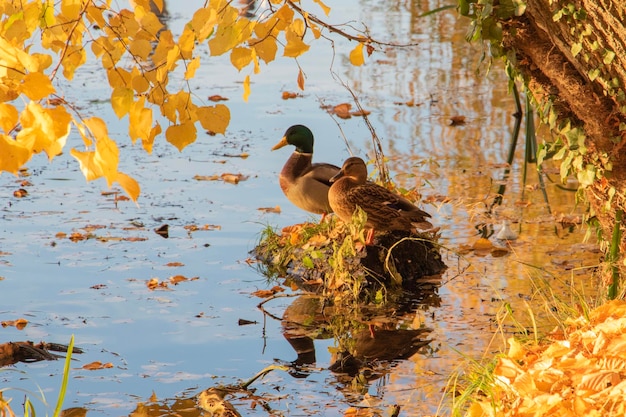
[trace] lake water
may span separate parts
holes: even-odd
[[[367,26],[373,37],[391,43],[418,45],[404,48],[379,47],[362,67],[351,67],[347,57],[354,44],[338,38],[333,46],[321,39],[298,61],[306,75],[306,90],[296,99],[282,100],[282,91],[297,91],[297,66],[292,59],[280,59],[253,76],[250,102],[242,102],[242,83],[248,68],[237,74],[225,57],[205,61],[191,84],[193,92],[203,99],[215,93],[229,98],[232,120],[226,136],[201,135],[181,153],[160,138],[151,156],[129,143],[125,120],[118,121],[103,100],[110,96],[103,83],[87,67],[70,86],[60,86],[69,99],[77,99],[83,114],[103,116],[124,155],[119,169],[139,179],[143,190],[138,205],[109,196],[104,181],[86,183],[69,151],[51,162],[37,155],[22,178],[1,175],[0,272],[0,320],[28,319],[26,329],[0,328],[1,342],[26,340],[67,343],[72,335],[85,353],[74,356],[65,408],[80,408],[90,416],[163,415],[200,415],[191,398],[206,387],[246,380],[268,365],[293,361],[297,355],[283,336],[280,322],[262,314],[252,292],[273,285],[247,261],[265,225],[281,227],[315,218],[291,205],[278,188],[277,175],[292,149],[269,151],[290,125],[300,123],[311,127],[316,137],[315,160],[339,164],[350,155],[337,124],[321,106],[353,101],[350,94],[337,80],[343,80],[357,94],[381,140],[395,182],[406,188],[417,188],[441,231],[447,272],[441,277],[438,306],[423,306],[404,318],[406,326],[431,326],[431,349],[397,364],[360,391],[351,390],[346,381],[329,371],[331,339],[316,341],[317,362],[305,379],[277,370],[252,385],[278,415],[341,415],[353,404],[401,405],[403,416],[435,415],[450,374],[462,371],[469,358],[478,359],[503,347],[497,316],[508,301],[520,322],[529,323],[528,306],[541,315],[543,302],[536,289],[545,278],[569,302],[568,284],[587,283],[599,256],[592,244],[583,244],[584,226],[569,223],[579,214],[574,195],[545,180],[549,204],[545,204],[534,165],[530,165],[526,185],[522,181],[523,142],[519,144],[502,205],[495,218],[484,215],[503,177],[516,109],[501,64],[495,63],[488,74],[480,61],[483,47],[464,42],[469,23],[451,10],[420,18],[422,13],[446,4],[437,0],[391,4],[352,0],[333,3],[329,23]],[[52,412],[63,370],[63,360],[0,368],[1,388],[26,389],[34,399],[41,388],[49,406],[34,400],[38,412]],[[468,250],[478,238],[479,224],[499,224],[502,219],[509,219],[520,238],[510,243],[510,254],[500,257]],[[371,134],[361,117],[338,121],[354,155],[372,159]],[[177,34],[200,1],[169,3],[169,26]],[[232,400],[242,415],[268,415],[268,411],[246,397]],[[195,175],[212,176],[224,173],[241,173],[248,178],[236,184],[219,181],[196,181]],[[176,274],[195,279],[153,291],[145,283],[153,278],[163,281]],[[279,318],[293,298],[280,298],[263,306]],[[4,393],[17,411],[25,393],[11,389]],[[12,197],[22,180],[30,181],[27,198]],[[96,361],[113,364],[112,368],[88,371],[81,366]],[[69,240],[71,233],[88,231],[102,239]],[[152,229],[169,224],[169,238],[162,238]],[[74,130],[68,145],[80,148],[81,140]],[[452,116],[465,116],[465,125],[451,126]],[[280,205],[280,215],[257,210]],[[192,232],[186,226],[220,226]],[[548,330],[551,322],[542,319],[541,329]],[[241,318],[256,323],[238,326]],[[206,44],[201,55],[208,59]]]

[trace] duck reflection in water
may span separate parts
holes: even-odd
[[[336,373],[355,375],[373,363],[386,363],[409,358],[427,346],[432,341],[428,337],[431,329],[422,327],[417,329],[405,328],[399,323],[409,321],[401,319],[410,317],[418,306],[415,302],[408,302],[406,306],[395,306],[396,319],[384,318],[385,324],[377,324],[364,318],[350,319],[348,315],[336,308],[325,306],[321,297],[314,295],[304,295],[299,297],[285,310],[282,321],[283,335],[297,353],[297,359],[291,363],[301,372],[295,372],[291,376],[306,377],[306,365],[316,364],[316,356],[314,340],[335,337],[337,348],[331,359],[330,370]],[[427,293],[422,299],[437,303],[438,297]],[[436,286],[429,286],[433,291]]]

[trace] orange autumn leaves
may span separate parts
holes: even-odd
[[[82,118],[56,82],[60,76],[71,82],[77,71],[93,57],[99,62],[110,91],[110,105],[116,116],[128,121],[128,135],[132,143],[139,142],[146,152],[151,152],[156,138],[163,133],[168,142],[181,151],[197,139],[199,127],[212,134],[224,133],[230,122],[230,110],[225,104],[201,104],[189,85],[202,65],[199,47],[207,46],[212,56],[229,54],[231,64],[239,71],[251,66],[251,74],[245,75],[243,82],[244,99],[251,94],[251,75],[260,72],[260,60],[267,64],[275,60],[282,48],[282,56],[296,58],[309,50],[308,37],[318,40],[323,29],[316,18],[284,0],[272,0],[273,9],[253,19],[240,15],[238,7],[223,0],[211,0],[196,11],[177,39],[151,10],[150,0],[134,0],[130,9],[114,10],[106,6],[72,0],[61,0],[55,3],[27,0],[20,2],[0,2],[0,156],[0,171],[16,173],[36,154],[45,152],[50,160],[62,153],[72,127],[76,127],[84,143],[70,151],[88,182],[103,177],[109,186],[117,182],[133,201],[139,197],[141,187],[133,178],[119,170],[120,147],[109,135],[105,121],[98,117]],[[350,60],[356,65],[362,64],[364,47],[370,48],[365,39],[350,54]],[[299,69],[296,82],[303,91],[305,79],[303,71]],[[331,9],[320,0],[314,1],[327,16]],[[185,80],[181,87],[172,88],[170,80]]]
[[[555,335],[553,343],[540,346],[525,346],[513,338],[509,339],[509,353],[499,358],[493,373],[494,381],[492,388],[495,398],[482,400],[471,405],[466,415],[470,417],[497,416],[581,416],[626,415],[626,374],[626,301],[615,300],[607,303],[590,312],[588,320],[583,317],[569,321],[570,327],[565,335]],[[503,405],[494,411],[492,400]]]

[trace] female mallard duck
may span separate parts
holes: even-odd
[[[312,159],[314,139],[310,129],[302,125],[294,125],[287,129],[282,139],[271,150],[275,150],[290,144],[297,147],[285,164],[279,176],[279,184],[286,197],[295,205],[303,210],[322,215],[333,212],[328,199],[328,194],[331,184],[329,179],[339,172],[340,168],[331,164],[323,163],[312,163]]]
[[[370,229],[366,240],[367,244],[371,244],[374,230],[388,231],[397,230],[411,230],[415,229],[428,230],[432,229],[433,225],[425,219],[431,216],[417,207],[408,200],[375,183],[367,181],[367,169],[364,161],[357,157],[351,157],[345,161],[340,171],[331,179],[332,185],[329,192],[329,203],[336,215],[345,222],[350,222],[358,205],[367,215],[366,227]]]

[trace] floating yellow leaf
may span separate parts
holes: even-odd
[[[193,122],[186,122],[179,125],[172,125],[167,128],[165,133],[167,141],[178,148],[180,152],[188,145],[192,143],[196,140],[197,135],[197,131],[195,126]]]
[[[360,66],[364,64],[363,44],[359,43],[350,53],[349,58],[350,56],[350,62],[355,66]]]
[[[55,90],[49,78],[41,72],[34,72],[26,75],[20,87],[20,91],[33,101],[37,101],[55,92]]]
[[[197,110],[198,119],[203,128],[211,132],[224,134],[230,121],[230,109],[226,106],[221,104],[217,104],[214,106],[206,106],[198,107]]]
[[[243,98],[245,102],[247,102],[250,94],[250,77],[248,74],[245,79],[243,85],[244,89]]]
[[[134,94],[132,89],[124,87],[117,87],[113,89],[111,96],[111,105],[117,117],[120,119],[128,113],[133,102],[133,98]]]

